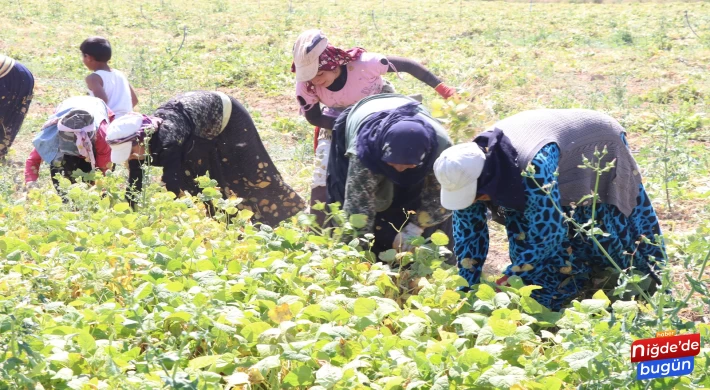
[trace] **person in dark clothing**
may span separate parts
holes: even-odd
[[[238,208],[251,210],[254,214],[254,220],[273,226],[302,210],[305,206],[303,199],[285,182],[271,160],[247,111],[238,101],[220,92],[197,91],[180,94],[159,107],[151,117],[144,117],[135,113],[118,119],[108,128],[107,141],[112,148],[112,162],[119,163],[129,160],[129,182],[134,192],[142,189],[142,171],[139,160],[144,158],[146,151],[150,154],[152,165],[163,167],[162,179],[167,189],[177,195],[184,191],[194,194],[201,192],[195,178],[209,173],[210,177],[218,182],[225,197],[235,195],[243,199]],[[149,137],[146,145],[142,144],[147,132]]]
[[[0,161],[4,160],[6,155],[21,127],[30,105],[33,97],[34,79],[32,74],[25,66],[11,58],[0,54]]]
[[[453,211],[454,244],[460,275],[471,285],[479,284],[489,245],[486,211],[488,202],[506,228],[511,263],[497,283],[504,286],[510,276],[519,276],[526,284],[542,286],[531,294],[543,306],[557,310],[597,281],[613,279],[607,270],[613,267],[608,256],[623,270],[631,268],[647,276],[652,291],[660,281],[658,274],[665,262],[664,248],[659,221],[642,183],[640,173],[626,142],[623,127],[608,115],[589,110],[573,109],[541,109],[521,112],[499,121],[490,129],[481,133],[471,142],[454,146],[443,152],[434,164],[434,171],[442,189],[440,198],[443,207]],[[585,225],[591,220],[602,231],[594,236],[601,248],[587,235],[579,232],[560,211],[574,220],[577,225]],[[614,168],[598,177],[594,169],[580,169],[585,157],[603,167],[614,161]],[[594,191],[598,199],[594,207],[589,197]],[[595,156],[595,150],[609,152],[602,157]],[[644,236],[652,241],[659,239],[659,244],[644,242]]]
[[[327,177],[327,204],[339,202],[347,215],[359,214],[367,216],[367,223],[363,233],[373,233],[375,237],[372,252],[377,254],[392,248],[403,250],[410,250],[410,239],[419,236],[428,237],[438,229],[450,234],[451,220],[449,211],[441,207],[439,197],[440,187],[433,173],[433,163],[442,151],[451,146],[451,141],[443,127],[416,101],[408,97],[395,94],[381,94],[368,97],[349,108],[338,118],[334,131]]]
[[[371,95],[382,93],[395,93],[394,87],[381,76],[387,73],[396,72],[408,73],[437,91],[444,99],[453,96],[456,91],[444,84],[441,80],[420,64],[410,59],[367,52],[359,47],[345,50],[332,46],[319,29],[304,31],[298,38],[293,49],[294,60],[291,71],[296,73],[296,95],[302,113],[308,122],[316,127],[316,133],[314,137],[316,159],[311,194],[311,205],[318,201],[325,202],[325,177],[328,164],[331,133],[337,116],[344,109]],[[320,213],[315,213],[320,223],[325,217]],[[327,108],[322,110],[321,103]]]

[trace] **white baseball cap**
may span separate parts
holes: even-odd
[[[477,191],[477,181],[482,171],[485,161],[485,155],[478,145],[472,142],[461,144],[453,146],[443,151],[434,164],[434,173],[441,186],[441,203],[444,208],[451,210],[459,210],[467,208],[474,203]]]
[[[293,51],[294,63],[297,82],[305,82],[314,78],[318,72],[319,64],[319,57],[328,46],[328,39],[323,35],[321,31],[317,29],[312,29],[301,33],[294,44]]]
[[[128,138],[140,131],[143,121],[142,115],[135,113],[129,113],[113,121],[108,127],[106,135],[106,140],[111,148],[111,161],[118,164],[122,163],[129,159],[133,145],[132,139],[125,142],[119,143],[111,142],[118,140]]]

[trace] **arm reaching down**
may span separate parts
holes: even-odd
[[[312,125],[324,129],[332,130],[334,126],[336,118],[323,114],[321,108],[320,103],[313,103],[309,110],[305,110],[305,117],[308,122]],[[301,103],[302,98],[299,96],[299,102],[303,107],[305,103]]]

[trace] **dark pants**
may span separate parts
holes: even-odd
[[[375,241],[372,250],[375,254],[385,251],[392,248],[392,244],[398,232],[397,230],[402,230],[406,223],[416,219],[416,215],[409,215],[408,219],[405,210],[416,210],[420,207],[421,201],[421,186],[403,188],[395,185],[395,194],[392,204],[387,210],[377,213],[375,217]],[[450,238],[447,248],[453,252],[453,231],[452,218],[448,218],[447,220],[439,224],[424,229],[422,237],[429,238],[435,231],[440,230]],[[453,258],[446,260],[453,265],[457,262]]]
[[[68,155],[64,155],[60,163],[54,163],[50,164],[51,179],[54,186],[58,193],[64,198],[64,194],[59,185],[59,181],[55,177],[56,173],[68,179],[70,182],[75,183],[76,181],[73,175],[77,170],[83,173],[90,173],[92,170],[91,163],[82,157]]]
[[[6,75],[0,79],[0,160],[4,159],[6,155],[21,127],[28,110],[33,97],[34,79],[30,71],[19,62],[15,62],[13,69]]]

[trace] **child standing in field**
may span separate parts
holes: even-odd
[[[112,56],[112,51],[111,46],[108,40],[102,37],[89,37],[81,44],[80,48],[84,65],[90,70],[95,72],[86,77],[86,83],[91,95],[104,101],[113,112],[117,118],[133,111],[133,108],[138,102],[135,92],[122,72],[111,68],[108,64]]]

